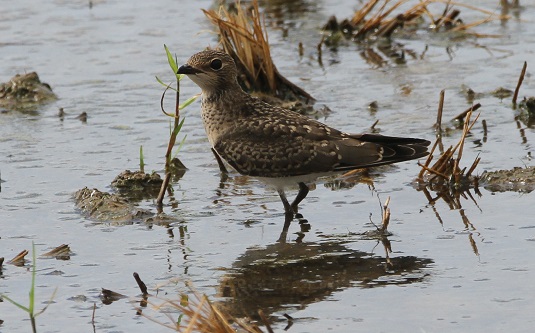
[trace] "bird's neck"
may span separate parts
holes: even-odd
[[[203,121],[209,140],[213,146],[217,143],[219,139],[239,126],[242,110],[250,97],[238,85],[237,89],[220,89],[216,91],[203,91],[201,106],[201,113]]]
[[[202,94],[203,102],[208,103],[226,103],[230,101],[234,101],[238,99],[243,99],[246,94],[236,82],[236,85],[230,85],[222,87],[217,87],[214,89],[209,89],[203,90]]]

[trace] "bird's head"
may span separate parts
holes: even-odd
[[[177,72],[179,74],[185,74],[201,88],[204,93],[210,94],[223,91],[226,89],[237,87],[237,71],[235,63],[231,56],[223,52],[214,50],[206,50],[201,52],[197,53],[190,57],[186,64],[182,65]]]

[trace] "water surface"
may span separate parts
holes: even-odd
[[[17,73],[37,71],[42,80],[50,84],[60,99],[33,112],[0,112],[0,173],[3,181],[0,194],[0,256],[9,259],[35,243],[39,255],[61,244],[69,244],[73,252],[70,260],[37,259],[37,305],[40,309],[57,287],[54,303],[37,320],[39,332],[69,332],[90,331],[94,303],[96,332],[166,331],[163,327],[135,314],[139,293],[131,273],[138,272],[152,293],[171,298],[187,291],[186,284],[231,308],[237,304],[255,311],[249,297],[226,298],[229,285],[245,282],[244,292],[261,292],[256,305],[270,315],[278,332],[286,326],[284,312],[295,318],[289,332],[469,332],[530,332],[533,325],[535,262],[530,254],[535,248],[535,224],[531,219],[532,194],[482,192],[474,200],[461,198],[462,209],[452,209],[441,199],[434,206],[409,184],[420,170],[415,160],[373,172],[377,194],[363,184],[334,191],[320,183],[300,207],[312,228],[298,244],[298,223],[292,224],[285,249],[277,241],[284,218],[278,196],[255,180],[232,173],[223,183],[201,125],[198,102],[187,109],[183,133],[189,136],[179,156],[189,169],[174,187],[174,198],[167,198],[165,211],[172,219],[168,225],[102,223],[86,219],[75,209],[71,193],[86,186],[110,192],[109,184],[120,171],[139,168],[139,146],[143,146],[147,171],[162,169],[170,121],[159,111],[161,88],[153,77],[157,75],[171,81],[162,44],[166,43],[181,61],[216,42],[200,9],[214,5],[209,0],[179,3],[163,0],[148,2],[95,1],[91,9],[85,1],[35,3],[27,1],[8,1],[0,14],[0,80],[4,82]],[[383,55],[385,62],[381,67],[366,60],[366,48],[349,43],[334,50],[323,49],[323,65],[318,64],[316,49],[321,25],[333,14],[345,19],[356,5],[352,2],[296,1],[297,13],[285,6],[268,5],[273,60],[281,72],[334,111],[323,122],[346,131],[364,132],[378,119],[382,134],[436,138],[433,129],[440,90],[446,89],[444,120],[452,118],[470,106],[462,92],[464,85],[483,95],[475,100],[483,105],[481,118],[488,123],[488,139],[484,143],[482,125],[477,123],[465,145],[464,159],[468,165],[479,153],[482,159],[477,172],[534,164],[530,159],[535,130],[516,120],[509,101],[493,97],[488,93],[501,86],[514,90],[523,62],[528,60],[528,73],[519,96],[533,96],[532,60],[535,41],[535,7],[529,2],[508,22],[492,21],[474,31],[499,37],[458,39],[422,32],[415,37],[396,39],[407,50],[405,64]],[[5,264],[0,276],[0,292],[25,303],[31,279],[28,262],[24,268]],[[375,229],[368,219],[380,223],[380,202],[391,196],[391,259],[399,270],[389,267],[382,243],[360,234]],[[27,332],[30,324],[24,313],[5,301],[0,304],[1,332]],[[131,297],[105,306],[98,297],[102,287]],[[198,88],[189,80],[182,81],[183,97],[198,93]],[[484,0],[473,4],[498,13],[497,1]],[[298,272],[309,288],[307,292],[291,287]],[[462,8],[462,19],[469,22],[482,16]],[[461,133],[455,131],[443,141],[455,145]],[[366,105],[377,100],[380,109],[373,114]],[[139,206],[155,210],[153,201],[143,201]],[[305,56],[298,57],[298,42],[305,46]],[[62,121],[56,116],[59,106],[67,113]],[[87,124],[75,118],[87,111]],[[162,314],[150,312],[154,317],[166,320]],[[295,258],[310,257],[305,263]]]

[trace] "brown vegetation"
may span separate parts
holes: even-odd
[[[250,92],[262,92],[284,100],[301,100],[307,103],[315,101],[313,97],[280,74],[274,64],[271,57],[267,34],[262,16],[259,12],[258,3],[254,0],[251,7],[246,9],[239,4],[233,6],[234,10],[229,10],[221,6],[218,12],[211,10],[202,10],[215,27],[220,40],[221,45],[225,52],[232,56],[236,63],[240,74],[238,79],[243,88]]]

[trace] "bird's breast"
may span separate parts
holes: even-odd
[[[229,112],[229,106],[221,105],[218,103],[207,103],[203,102],[201,109],[201,116],[208,139],[213,147],[220,137],[227,133],[237,126],[238,119],[232,115],[232,112]]]

